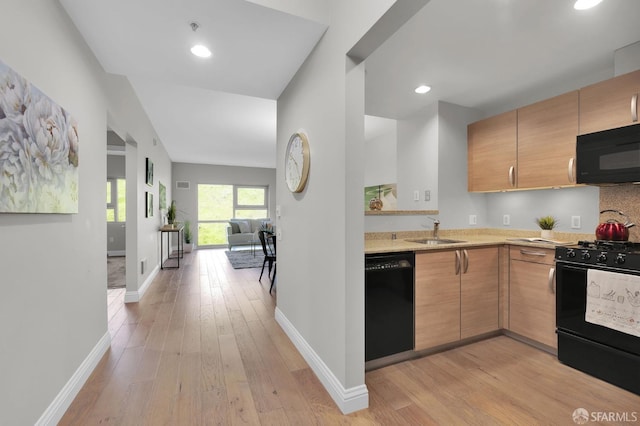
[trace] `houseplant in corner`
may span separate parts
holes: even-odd
[[[189,220],[185,220],[183,226],[184,224],[184,252],[188,253],[192,251],[193,248],[192,235],[190,227],[190,222]]]
[[[545,217],[536,218],[536,222],[541,229],[541,237],[547,239],[553,239],[554,235],[553,229],[557,226],[557,220],[552,216],[543,216]]]

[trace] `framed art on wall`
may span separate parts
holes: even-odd
[[[167,206],[166,205],[166,188],[159,180],[159,210],[162,211],[166,210]]]
[[[71,114],[51,99],[22,76],[0,60],[0,213],[78,213],[79,157],[79,147],[78,126]]]
[[[153,217],[153,194],[150,192],[146,192],[146,212],[145,217]]]
[[[150,186],[153,186],[153,163],[150,158],[146,158],[146,184]]]

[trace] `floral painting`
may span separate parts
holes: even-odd
[[[0,60],[0,213],[78,213],[78,182],[79,144],[77,124],[70,114]]]

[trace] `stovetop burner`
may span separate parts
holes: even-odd
[[[580,241],[576,244],[556,247],[556,260],[576,263],[588,265],[596,265],[599,267],[607,267],[627,270],[640,271],[640,243],[636,242],[622,241],[612,241],[597,240],[593,241]]]
[[[624,241],[594,240],[592,241],[580,241],[576,244],[581,248],[586,249],[595,249],[604,251],[619,252],[640,251],[640,243],[636,242]]]

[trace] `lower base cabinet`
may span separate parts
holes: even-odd
[[[510,252],[509,287],[509,330],[553,348],[557,348],[557,337],[555,331],[555,251],[547,249],[511,247]]]
[[[431,251],[415,253],[415,350],[422,350],[453,342],[466,338],[497,330],[499,325],[499,249],[494,247],[459,250]]]

